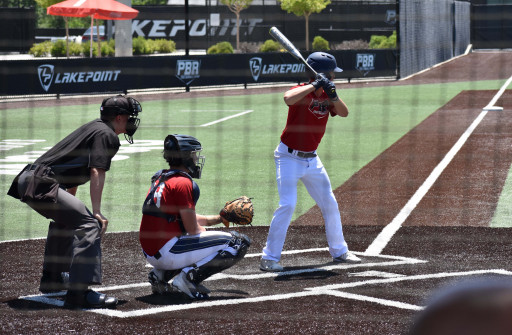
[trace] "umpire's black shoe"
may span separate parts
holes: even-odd
[[[65,300],[64,307],[69,308],[112,308],[116,306],[118,302],[118,299],[92,290],[80,291],[74,291],[70,290],[67,294]]]
[[[45,271],[44,270],[41,278],[40,283],[39,291],[46,294],[49,293],[54,293],[66,290],[68,290],[69,286],[69,272],[64,272],[56,274]]]

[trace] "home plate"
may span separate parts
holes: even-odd
[[[402,277],[406,275],[380,271],[364,271],[362,272],[352,273],[348,273],[349,277],[372,277],[389,278],[393,278]]]
[[[497,106],[487,106],[482,109],[485,111],[503,111],[503,107]]]

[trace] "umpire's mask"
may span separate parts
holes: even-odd
[[[142,112],[142,108],[140,104],[136,99],[126,96],[119,95],[114,97],[108,98],[103,100],[100,110],[102,117],[107,116],[114,116],[119,115],[126,114],[130,116],[127,122],[125,131],[124,136],[128,143],[133,144],[133,136],[137,129],[140,123],[140,119],[136,117]]]

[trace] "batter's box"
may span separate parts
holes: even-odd
[[[336,284],[307,288],[305,290],[311,292],[315,292],[319,295],[328,295],[351,300],[374,303],[397,308],[417,311],[425,308],[409,301],[397,301],[398,297],[407,297],[407,285],[413,287],[413,291],[418,291],[418,286],[426,288],[420,291],[426,294],[433,289],[442,285],[428,285],[427,282],[438,281],[442,281],[448,278],[455,278],[475,276],[489,276],[493,275],[500,276],[512,276],[512,272],[502,269],[491,269],[487,270],[479,270],[460,272],[447,272],[416,275],[401,276],[391,276],[387,278],[373,279],[362,281]],[[365,292],[373,292],[376,296],[370,296],[367,294],[361,294],[353,293],[359,289],[364,289]],[[407,300],[413,300],[424,299],[425,297],[421,297],[409,295]],[[387,299],[382,296],[391,294],[392,298]],[[429,290],[426,286],[430,286]]]
[[[355,271],[359,268],[385,268],[390,266],[405,265],[409,265],[422,263],[426,263],[427,261],[411,258],[398,256],[384,255],[376,255],[368,256],[360,252],[352,252],[363,258],[363,262],[358,264],[336,263],[330,262],[320,266],[317,266],[306,263],[302,263],[300,267],[299,266],[285,267],[285,271],[277,273],[270,272],[251,274],[232,274],[228,272],[230,271],[217,274],[208,280],[215,280],[227,278],[242,280],[255,280],[267,278],[276,278],[290,276],[295,276],[309,273],[326,271],[341,270],[353,270]],[[311,253],[324,252],[328,251],[328,248],[315,248],[313,249],[297,250],[283,251],[282,255],[289,255]],[[256,257],[260,258],[263,254],[249,254],[244,257],[246,258]],[[325,254],[321,258],[325,259]]]
[[[302,290],[298,292],[287,293],[245,298],[192,302],[187,304],[169,305],[139,309],[130,310],[102,309],[90,309],[85,311],[114,317],[123,318],[137,317],[165,312],[170,312],[200,308],[204,308],[239,304],[244,303],[258,303],[267,301],[286,300],[296,298],[321,294],[326,294],[333,295],[332,290]],[[241,274],[219,273],[206,280],[211,281],[228,279],[243,280],[257,280],[265,278],[270,278],[282,276],[290,276],[322,271],[332,271],[337,269],[352,270],[356,270],[362,267],[366,269],[370,267],[374,268],[423,263],[427,261],[411,258],[386,255],[366,256],[362,253],[354,252],[364,258],[364,262],[359,264],[328,263],[328,265],[317,267],[308,267],[295,269],[278,273],[272,273],[262,272],[240,275]],[[36,295],[20,297],[22,299],[55,306],[62,307],[63,303],[62,297],[64,293]],[[104,292],[108,291],[133,290],[150,285],[146,282],[144,283],[139,283],[98,288],[97,291]],[[326,252],[327,248],[286,251],[282,253],[286,255],[320,252],[318,251]],[[261,254],[248,254],[245,258],[261,257]],[[380,273],[379,277],[383,276],[384,272],[374,271],[371,275],[376,275]],[[386,277],[390,277],[389,272]]]

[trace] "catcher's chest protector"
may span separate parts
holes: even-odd
[[[178,170],[170,170],[164,173],[164,170],[159,170],[152,178],[152,185],[150,190],[144,202],[142,209],[143,214],[164,218],[169,222],[177,221],[175,220],[182,221],[174,215],[163,212],[157,204],[156,199],[155,192],[159,191],[160,189],[165,187],[165,182],[170,178],[174,176],[179,175],[186,177],[192,181],[193,189],[193,200],[195,205],[198,200],[200,195],[200,191],[198,186],[196,182],[186,173],[182,171]]]

